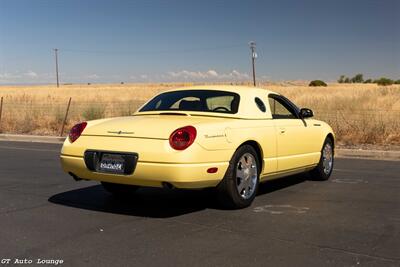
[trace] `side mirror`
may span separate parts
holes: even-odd
[[[305,108],[301,108],[300,112],[300,116],[303,118],[309,118],[314,116],[313,111],[311,109]]]

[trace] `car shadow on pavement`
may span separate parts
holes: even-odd
[[[208,193],[200,190],[183,190],[155,188],[141,188],[128,197],[116,197],[105,191],[101,185],[96,185],[57,194],[49,198],[49,202],[67,206],[103,212],[143,217],[164,218],[173,217],[206,209],[209,205],[207,194]]]
[[[48,200],[49,202],[61,205],[83,209],[111,213],[142,217],[159,218],[166,218],[173,217],[208,209],[224,209],[219,206],[214,193],[212,190],[185,190],[173,189],[151,188],[139,188],[132,196],[121,198],[115,197],[105,191],[101,185],[94,185],[61,193],[51,196]],[[288,187],[292,186],[305,181],[307,179],[303,176],[292,176],[265,182],[260,185],[258,193],[258,197]]]
[[[293,186],[311,179],[310,178],[307,174],[297,174],[299,175],[287,176],[289,177],[280,178],[264,182],[260,184],[258,191],[258,196],[274,192],[274,191],[278,191],[287,187]]]

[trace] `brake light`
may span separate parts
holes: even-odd
[[[87,125],[87,122],[81,122],[72,127],[68,136],[71,143],[72,143],[78,139],[81,135]]]
[[[183,150],[189,147],[194,141],[196,137],[197,133],[196,129],[192,126],[186,126],[176,130],[170,135],[169,142],[171,147],[176,150]]]

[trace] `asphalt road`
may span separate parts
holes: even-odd
[[[108,194],[95,182],[76,182],[61,171],[58,158],[60,146],[49,144],[0,142],[0,260],[11,259],[10,266],[16,259],[33,261],[32,265],[39,259],[64,260],[62,266],[287,266],[400,266],[400,162],[341,159],[336,160],[334,174],[328,182],[307,181],[304,175],[296,176],[269,182],[262,185],[258,196],[250,208],[232,211],[219,209],[208,192],[152,189],[147,188],[141,189],[131,199],[117,200]]]

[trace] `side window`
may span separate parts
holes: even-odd
[[[263,102],[260,98],[256,97],[255,100],[255,102],[257,106],[260,110],[260,111],[265,112],[266,112],[266,108]]]
[[[273,119],[296,119],[298,118],[294,110],[282,100],[269,97],[269,102],[272,115]]]

